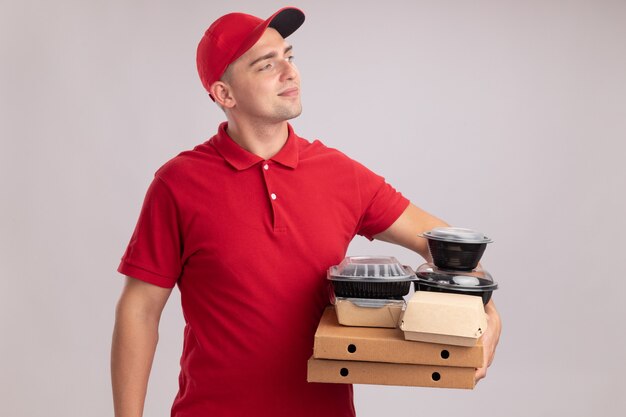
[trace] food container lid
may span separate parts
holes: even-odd
[[[360,307],[373,308],[378,308],[390,306],[398,306],[403,307],[407,304],[404,300],[382,299],[353,298],[351,297],[335,297],[334,304],[338,301],[350,301],[355,305]]]
[[[493,241],[480,232],[465,228],[455,227],[436,227],[431,230],[426,232],[418,236],[430,239],[462,243],[490,243]]]
[[[414,281],[416,278],[413,270],[409,267],[401,264],[395,257],[387,256],[351,256],[345,258],[339,265],[333,266],[328,270],[327,276],[329,280],[338,281],[382,282]]]
[[[480,292],[487,290],[495,290],[499,286],[493,280],[492,276],[485,270],[480,268],[470,271],[455,271],[442,269],[429,262],[420,266],[416,271],[417,279],[420,285],[425,285],[433,287],[461,290],[471,292],[473,291]]]

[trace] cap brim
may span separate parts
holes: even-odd
[[[278,31],[283,38],[286,38],[297,30],[303,23],[305,19],[304,13],[299,9],[292,7],[287,7],[281,9],[265,21],[268,22],[267,27],[271,27]]]

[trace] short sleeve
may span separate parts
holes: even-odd
[[[360,195],[363,211],[361,216],[357,233],[371,240],[373,236],[384,231],[392,225],[400,216],[409,205],[409,200],[388,183],[381,177],[359,163],[356,163],[356,172]]]
[[[167,185],[157,176],[151,184],[146,194],[138,221],[132,236],[117,271],[131,277],[162,287],[171,288],[175,285],[182,270],[181,254],[182,248],[178,210],[172,194]]]

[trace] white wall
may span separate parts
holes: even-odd
[[[407,415],[620,416],[626,411],[623,376],[626,372],[624,328],[626,281],[623,270],[625,225],[626,51],[626,3],[619,1],[300,1],[308,18],[292,38],[303,79],[304,114],[292,123],[303,137],[323,139],[383,175],[415,203],[454,224],[479,229],[494,239],[483,260],[501,286],[495,297],[505,325],[496,360],[487,378],[473,391],[367,386],[355,387],[358,416],[371,417],[390,412]],[[111,416],[108,359],[114,307],[123,282],[115,270],[132,231],[147,186],[155,170],[170,157],[211,137],[223,116],[204,93],[195,71],[195,47],[205,28],[219,15],[238,10],[266,17],[285,4],[273,1],[0,1],[0,349],[0,388],[4,416]],[[176,388],[183,324],[175,292],[164,314],[159,347],[148,394],[145,416],[167,416]],[[389,254],[417,267],[420,258],[402,249],[358,238],[349,253]]]

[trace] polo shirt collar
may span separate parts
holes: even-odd
[[[212,140],[213,145],[222,157],[232,166],[238,170],[245,170],[258,163],[264,161],[264,159],[246,150],[237,144],[227,133],[227,122],[223,122],[219,127],[217,135]],[[286,142],[279,152],[269,159],[287,167],[294,169],[297,167],[299,156],[297,141],[297,137],[292,128],[288,123],[288,137]]]

